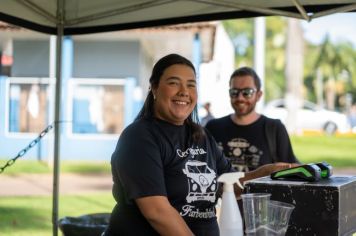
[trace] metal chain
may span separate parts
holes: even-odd
[[[17,159],[23,156],[43,138],[54,126],[53,123],[49,125],[38,135],[38,137],[31,141],[28,146],[27,146],[23,149],[13,158],[7,161],[5,165],[1,167],[0,168],[0,174],[8,167],[14,164]]]

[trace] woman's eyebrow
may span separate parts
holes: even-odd
[[[169,77],[165,80],[181,80],[179,77],[175,76],[170,76],[172,77]]]
[[[196,79],[191,79],[187,81],[189,82],[187,83],[192,83],[196,84],[197,83]]]
[[[182,79],[180,77],[176,76],[173,76],[169,77],[165,80],[168,81],[182,81]],[[190,79],[186,82],[191,83],[192,83],[196,84],[196,82],[197,84],[196,79]]]

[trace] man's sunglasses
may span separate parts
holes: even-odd
[[[237,98],[239,95],[241,93],[243,97],[247,99],[252,97],[253,95],[257,90],[252,88],[242,88],[244,89],[231,88],[230,90],[229,88],[229,93],[231,98]]]

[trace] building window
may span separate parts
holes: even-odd
[[[70,89],[71,87],[72,100],[71,104],[72,122],[72,128],[71,130],[73,134],[118,134],[123,130],[124,124],[124,85],[123,80],[103,79],[72,79]]]
[[[48,106],[49,84],[41,82],[36,82],[36,79],[27,79],[23,82],[16,82],[16,80],[11,80],[9,84],[9,114],[8,118],[9,124],[8,132],[31,133],[38,133],[42,131],[48,124]]]

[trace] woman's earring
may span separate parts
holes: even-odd
[[[155,101],[156,99],[156,97],[153,93],[153,97]]]

